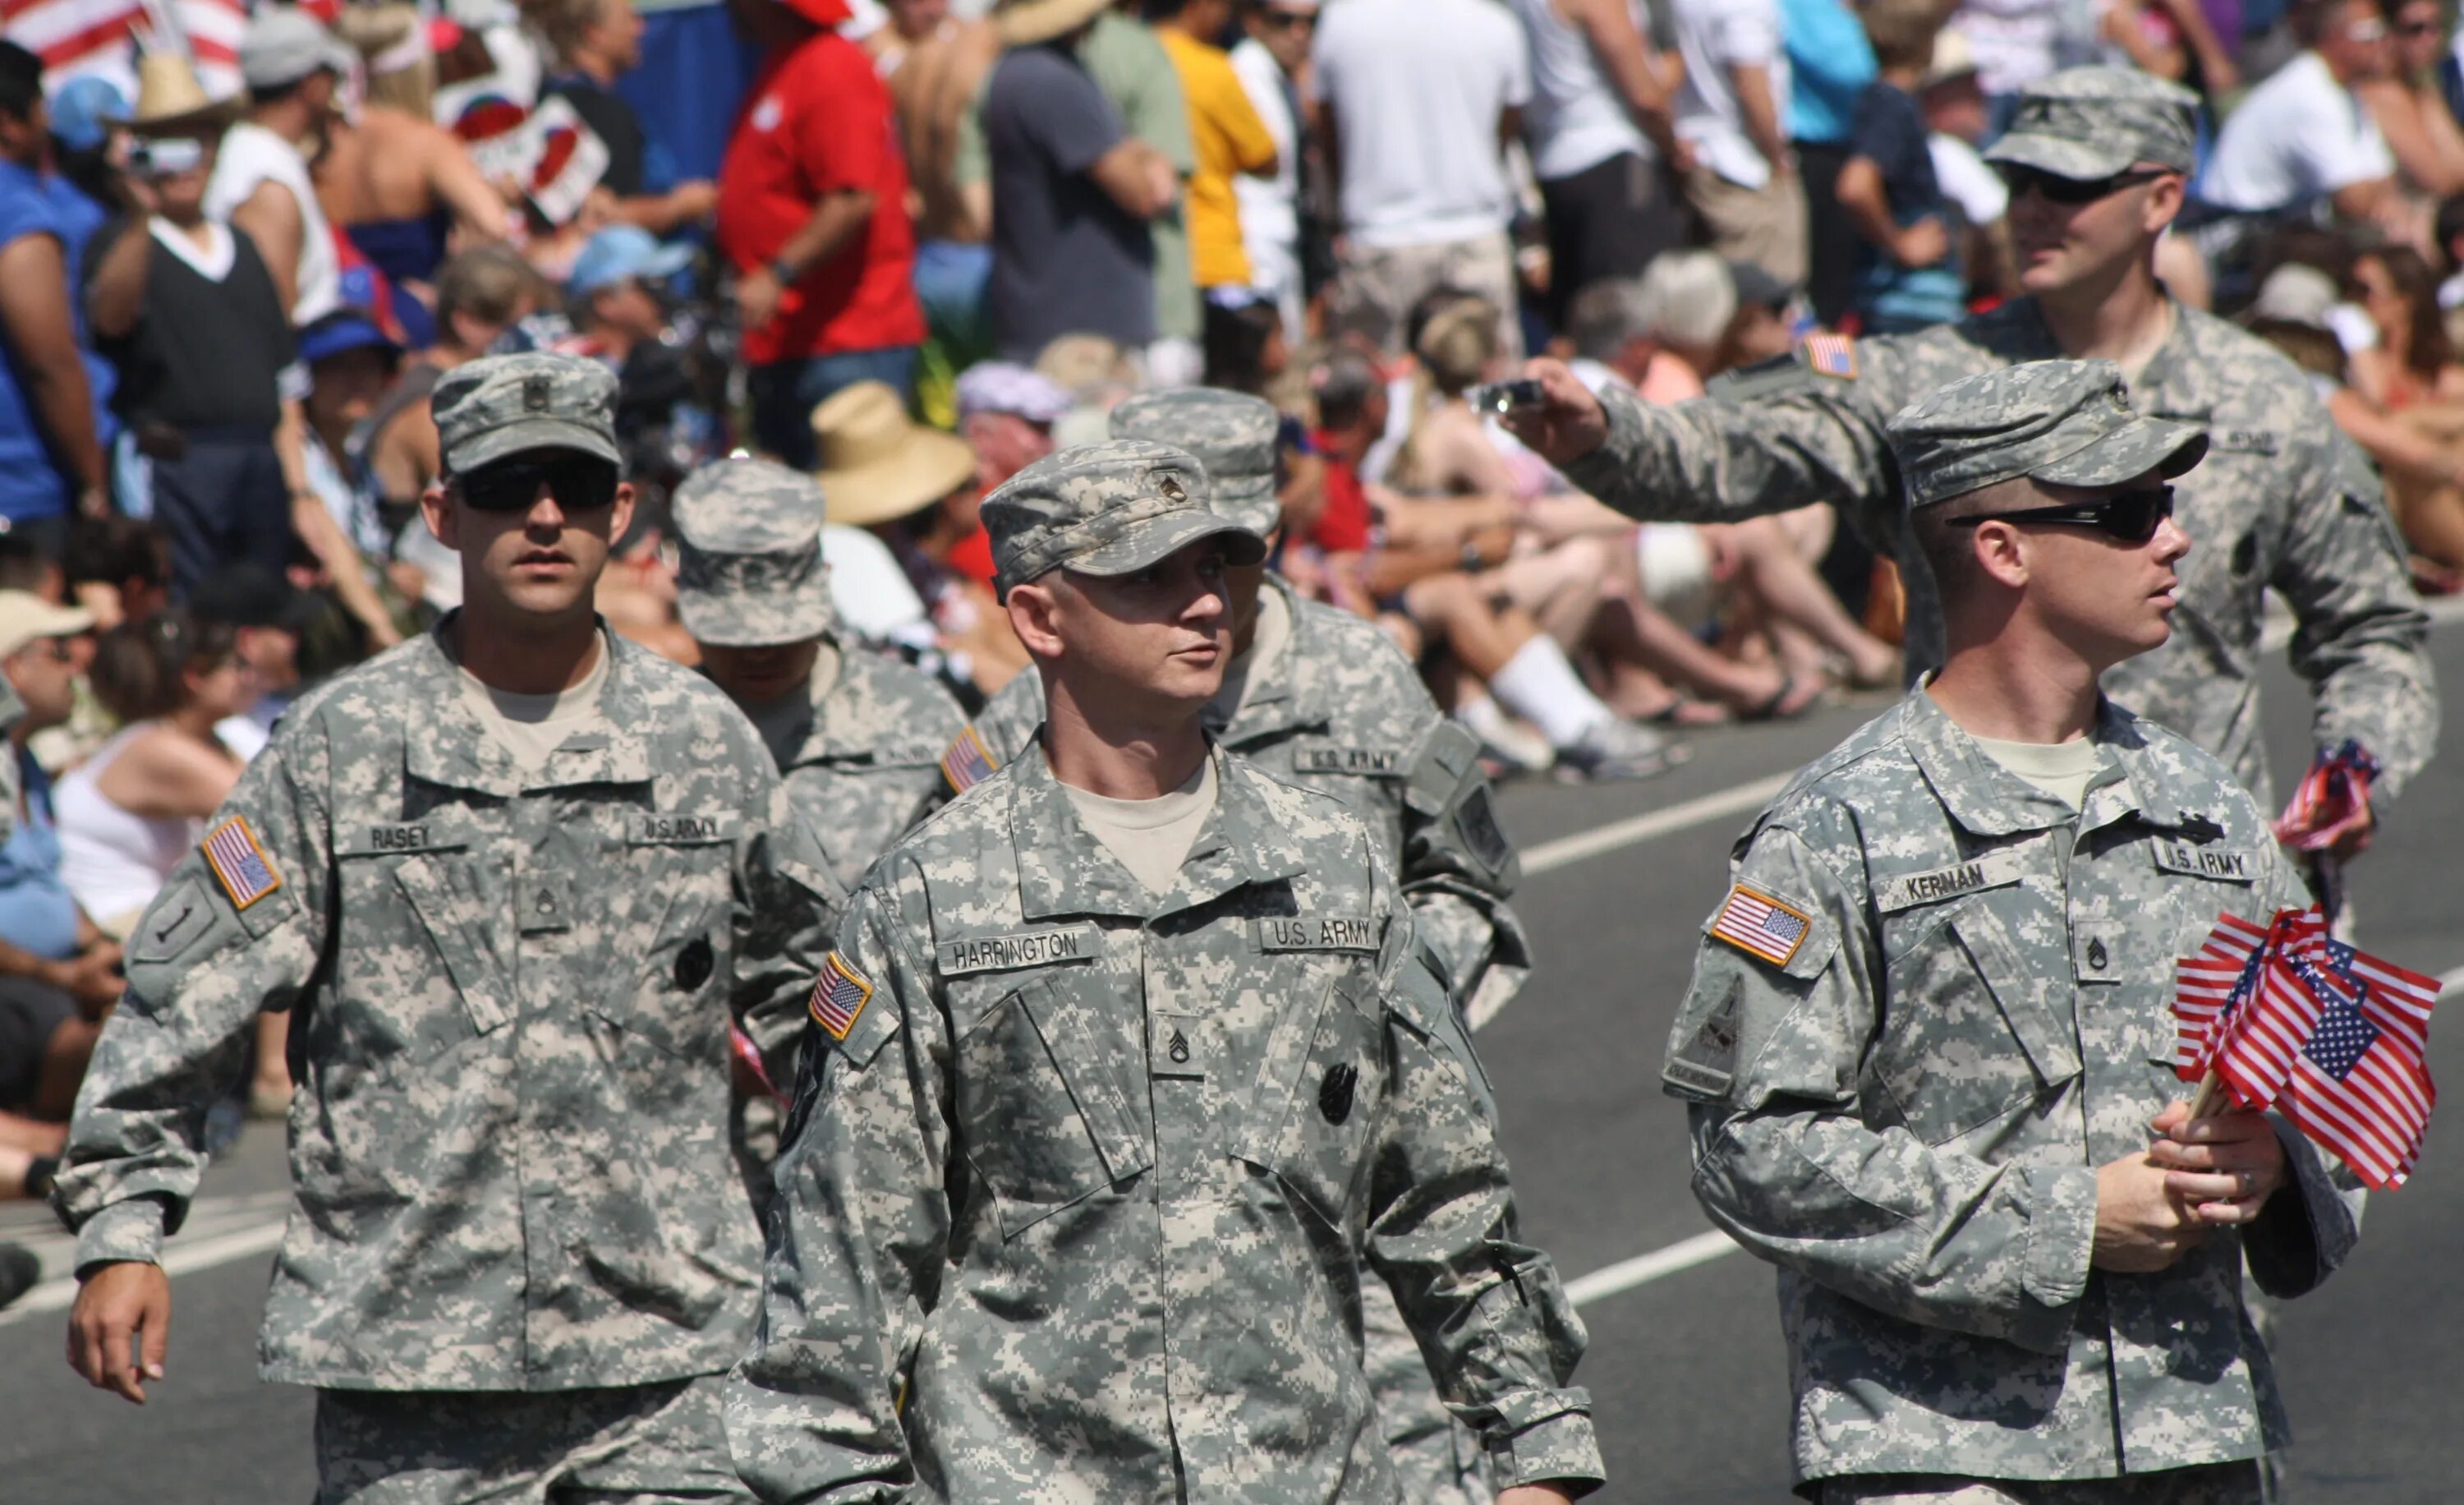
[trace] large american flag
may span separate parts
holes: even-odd
[[[219,100],[238,94],[242,86],[236,52],[250,11],[243,0],[159,0],[150,15],[145,0],[0,0],[0,34],[36,54],[44,62],[46,90],[55,92],[69,78],[92,74],[109,79],[133,102],[136,94],[134,33],[152,33],[157,45],[174,45],[183,36],[199,79],[208,95]],[[335,6],[328,4],[319,18],[329,19]]]

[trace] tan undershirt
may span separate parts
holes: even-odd
[[[1287,603],[1279,590],[1265,587],[1260,594],[1256,623],[1249,650],[1228,666],[1219,692],[1205,706],[1205,720],[1216,725],[1231,725],[1245,703],[1250,686],[1265,677],[1265,671],[1287,651],[1292,636],[1292,619]]]
[[[612,654],[604,638],[599,642],[596,661],[583,682],[561,692],[540,695],[516,694],[488,685],[457,663],[466,703],[526,774],[543,768],[553,751],[571,734],[599,719],[599,704]]]
[[[1219,797],[1213,760],[1208,756],[1190,779],[1176,790],[1153,799],[1130,800],[1106,797],[1065,784],[1061,785],[1084,824],[1141,884],[1154,895],[1164,895],[1176,885],[1177,874]]]
[[[2097,744],[2088,738],[2052,744],[2023,742],[1975,737],[1978,746],[2004,769],[2078,809],[2081,805],[2087,784],[2100,764]]]

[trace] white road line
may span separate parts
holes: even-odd
[[[275,1250],[282,1240],[285,1224],[280,1220],[191,1242],[176,1241],[166,1245],[160,1264],[167,1274],[175,1276],[202,1271]],[[31,1315],[65,1310],[73,1303],[79,1285],[72,1274],[39,1283],[0,1315],[0,1326]]]
[[[1740,1250],[1742,1247],[1719,1230],[1710,1230],[1647,1253],[1620,1261],[1567,1282],[1565,1289],[1568,1299],[1577,1307],[1621,1293]],[[2458,967],[2439,975],[2442,1000],[2464,988],[2464,967]]]
[[[1543,873],[1714,820],[1756,809],[1768,803],[1795,777],[1794,769],[1658,809],[1588,831],[1534,845],[1523,851],[1522,867],[1527,875]]]

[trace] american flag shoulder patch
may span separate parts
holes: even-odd
[[[812,1018],[834,1040],[844,1043],[873,994],[874,985],[833,949],[825,959],[807,1007]]]
[[[1815,929],[1809,915],[1773,896],[1742,883],[1733,885],[1708,926],[1708,934],[1776,966],[1786,966]]]
[[[200,850],[236,911],[244,910],[282,887],[282,880],[245,817],[236,814],[217,828],[202,842]]]
[[[999,766],[976,727],[970,724],[953,738],[941,760],[941,769],[946,780],[955,793],[963,794],[976,784],[990,776]]]
[[[1805,365],[1815,373],[1844,380],[1854,380],[1858,374],[1858,359],[1854,341],[1846,336],[1826,331],[1806,336],[1801,344]]]

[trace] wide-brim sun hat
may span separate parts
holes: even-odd
[[[893,388],[875,380],[842,388],[816,408],[811,420],[822,461],[814,474],[824,492],[828,522],[864,527],[908,516],[952,494],[977,476],[974,449],[958,437],[913,423]]]

